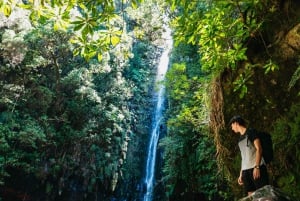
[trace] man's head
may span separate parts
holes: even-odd
[[[232,130],[235,132],[239,132],[240,129],[238,128],[243,127],[245,128],[246,126],[246,122],[241,116],[237,115],[235,116],[233,116],[229,122],[229,126],[230,125]]]

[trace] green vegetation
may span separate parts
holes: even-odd
[[[62,31],[68,31],[72,30],[74,34],[70,41],[79,46],[73,49],[74,55],[80,55],[88,60],[96,56],[100,62],[104,54],[110,49],[116,46],[120,42],[122,34],[126,29],[125,23],[123,23],[123,18],[125,15],[125,9],[130,6],[136,8],[140,0],[120,1],[109,0],[103,1],[99,1],[71,0],[67,1],[57,0],[52,1],[46,0],[33,0],[23,1],[9,0],[9,1],[0,1],[0,10],[6,17],[10,16],[16,7],[28,10],[30,12],[29,17],[33,25],[43,24],[42,25],[52,22],[52,26],[55,31],[61,30]]]
[[[154,89],[154,73],[161,51],[164,13],[169,15],[174,41],[170,67],[165,82],[167,88],[166,135],[159,144],[163,151],[162,177],[158,185],[164,185],[165,195],[160,196],[172,200],[196,200],[200,197],[204,200],[236,200],[245,195],[236,182],[239,171],[239,156],[235,137],[226,125],[231,116],[239,113],[249,120],[250,126],[270,132],[274,140],[275,160],[270,169],[271,183],[291,195],[299,197],[300,158],[299,147],[299,52],[300,6],[298,0],[238,0],[234,1],[206,0],[191,1],[179,0],[155,1],[148,0],[116,1],[22,1],[22,5],[11,0],[0,2],[0,10],[5,16],[0,17],[0,182],[1,192],[20,192],[23,199],[28,195],[33,199],[56,200],[75,196],[81,200],[108,200],[113,197],[131,199],[140,197],[146,153],[146,143],[151,123],[152,93]],[[5,18],[22,13],[20,18]]]
[[[141,163],[133,153],[140,153],[141,162],[145,151],[140,149],[143,140],[148,132],[150,110],[149,106],[153,82],[152,73],[156,64],[152,62],[159,54],[158,48],[154,44],[159,39],[160,27],[149,28],[147,34],[152,40],[148,39],[144,42],[136,39],[133,30],[141,29],[144,24],[124,29],[117,44],[110,46],[103,53],[100,60],[98,55],[82,55],[85,59],[76,55],[76,48],[84,48],[77,43],[69,43],[77,33],[71,31],[53,30],[53,24],[51,20],[44,22],[33,27],[22,27],[27,13],[20,16],[24,20],[16,21],[0,18],[10,26],[1,26],[1,87],[0,113],[1,151],[0,160],[1,170],[0,174],[1,192],[7,192],[13,188],[12,196],[18,192],[29,195],[34,199],[56,200],[66,198],[75,194],[85,200],[102,199],[109,199],[119,183],[133,181],[132,186],[128,186],[128,191],[133,191],[140,182],[142,167]],[[130,15],[126,16],[129,25],[136,20],[132,16],[136,16],[133,9]],[[157,22],[159,22],[159,12],[157,12]],[[26,180],[31,185],[24,185]],[[125,25],[125,21],[118,21],[121,23]],[[75,188],[81,190],[71,191]],[[139,144],[138,148],[133,146]],[[128,196],[125,191],[124,196]]]
[[[165,174],[170,186],[169,193],[179,196],[184,194],[190,187],[180,189],[178,193],[173,191],[176,185],[176,178],[182,179],[187,186],[196,183],[188,180],[192,177],[183,177],[190,171],[186,168],[182,172],[177,168],[187,163],[189,157],[181,155],[188,152],[191,157],[195,152],[206,153],[202,147],[193,146],[200,142],[205,143],[208,148],[213,140],[216,155],[205,156],[206,161],[205,165],[211,167],[208,172],[210,181],[206,180],[206,184],[213,183],[218,187],[229,186],[231,190],[223,188],[206,188],[204,191],[210,201],[210,194],[216,194],[226,200],[234,200],[245,195],[237,184],[236,180],[239,173],[239,157],[236,136],[232,135],[227,123],[233,115],[240,114],[249,120],[250,126],[270,132],[274,139],[275,152],[278,148],[274,163],[270,170],[272,184],[297,197],[296,189],[298,174],[294,171],[299,166],[290,161],[299,161],[297,155],[292,157],[292,151],[284,152],[286,148],[282,147],[282,135],[289,136],[298,136],[299,125],[296,119],[297,114],[293,112],[299,101],[299,43],[295,42],[299,40],[299,3],[295,1],[245,1],[192,1],[194,2],[170,0],[173,17],[172,24],[176,46],[173,55],[173,65],[168,74],[169,106],[168,137],[164,143],[166,147],[166,161]],[[288,145],[296,154],[298,149],[296,137]],[[190,174],[195,178],[205,181],[205,171],[200,174]],[[277,125],[288,124],[287,128],[294,127],[284,133]],[[198,160],[193,160],[193,165],[185,165],[190,168],[197,164]],[[219,168],[212,168],[216,162]],[[184,47],[190,50],[188,55]],[[196,102],[195,95],[199,98]],[[218,177],[217,181],[211,180]],[[197,190],[206,185],[201,185]],[[187,144],[190,140],[193,144]],[[282,164],[287,164],[284,168]]]
[[[60,32],[53,32],[44,26],[41,29],[37,28],[25,35],[23,43],[27,48],[24,58],[19,64],[4,61],[1,68],[1,86],[2,90],[1,109],[1,134],[2,141],[1,145],[3,153],[1,157],[2,176],[0,181],[5,182],[5,176],[13,171],[23,171],[29,174],[34,174],[38,182],[26,190],[35,191],[39,188],[44,189],[48,196],[55,198],[55,192],[64,191],[64,186],[69,185],[69,177],[77,177],[84,180],[87,193],[91,192],[100,183],[111,183],[102,190],[109,192],[115,188],[114,179],[117,179],[124,157],[121,153],[127,149],[128,136],[131,132],[130,123],[131,115],[129,111],[127,101],[132,97],[130,87],[121,75],[124,65],[109,64],[109,59],[100,63],[94,62],[87,63],[80,58],[72,56],[71,47],[66,44],[70,35]],[[119,52],[110,52],[110,59],[114,59]],[[11,179],[16,179],[12,174]]]

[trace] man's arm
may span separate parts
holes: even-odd
[[[258,179],[260,176],[260,171],[259,167],[261,162],[262,156],[262,148],[261,143],[259,138],[256,138],[254,141],[254,145],[256,149],[255,168],[254,166],[253,175],[254,179]]]

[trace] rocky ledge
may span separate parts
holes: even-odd
[[[251,195],[243,198],[238,201],[300,201],[287,195],[278,189],[270,185],[267,185],[257,190]]]

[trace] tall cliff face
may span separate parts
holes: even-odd
[[[133,50],[135,55],[131,62],[130,68],[128,71],[139,72],[141,77],[139,79],[134,79],[131,81],[135,82],[135,88],[133,98],[129,101],[130,109],[133,115],[133,118],[131,126],[133,131],[126,152],[126,160],[124,161],[124,165],[122,169],[122,174],[117,184],[113,197],[119,200],[132,200],[141,198],[144,192],[143,180],[146,161],[149,136],[151,129],[153,109],[155,107],[155,103],[153,100],[153,92],[155,89],[155,81],[156,71],[161,53],[161,51],[158,47],[140,42],[134,45]]]

